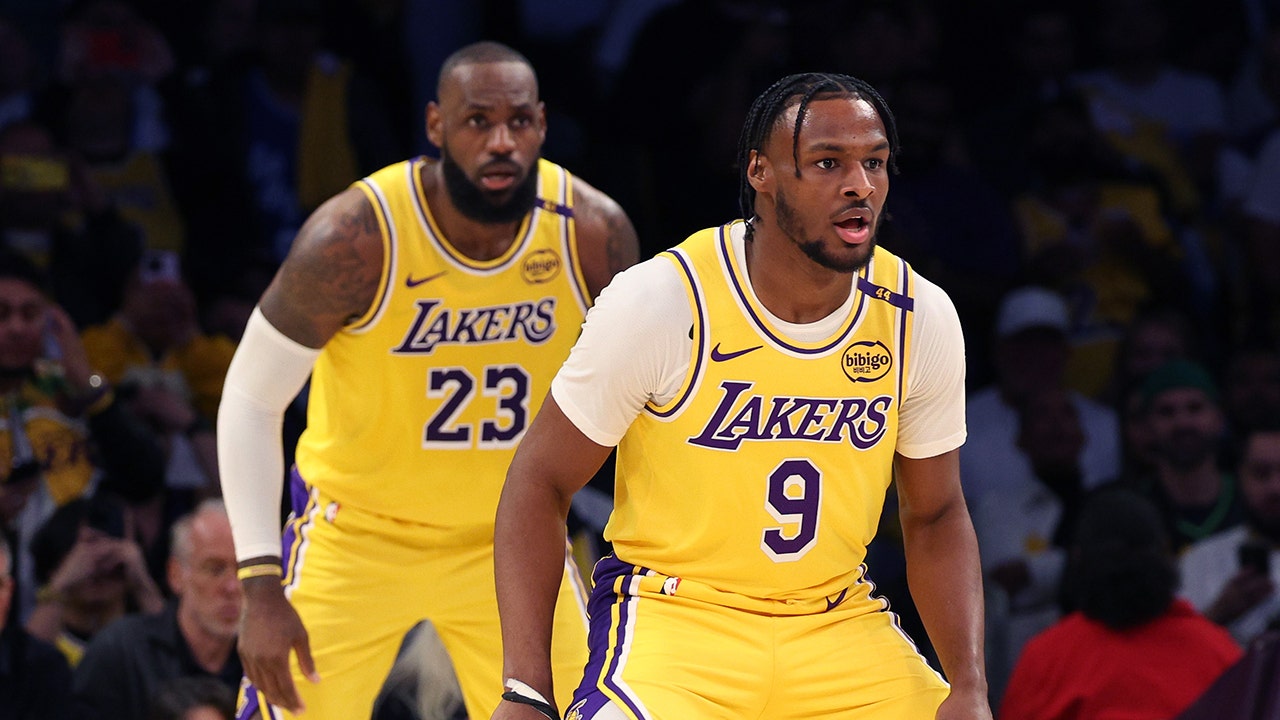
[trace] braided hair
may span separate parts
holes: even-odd
[[[878,114],[885,128],[890,147],[889,170],[897,173],[896,158],[899,148],[895,119],[886,102],[869,83],[849,75],[826,73],[802,73],[787,76],[777,81],[757,97],[750,108],[739,140],[737,156],[740,183],[739,202],[742,216],[746,221],[746,240],[752,240],[753,226],[750,221],[753,216],[756,191],[750,184],[748,177],[751,151],[759,151],[787,108],[798,102],[799,106],[792,134],[792,151],[796,169],[796,177],[800,176],[798,153],[799,134],[809,105],[815,97],[835,95],[862,99],[871,104]]]

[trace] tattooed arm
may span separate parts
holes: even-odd
[[[594,299],[616,273],[638,262],[639,248],[636,232],[630,220],[618,203],[604,193],[575,177],[575,203],[577,246],[589,292]]]
[[[281,589],[280,508],[284,473],[281,429],[284,412],[305,383],[320,349],[348,322],[364,313],[374,300],[382,268],[383,238],[371,204],[361,190],[350,188],[318,208],[302,227],[286,260],[253,313],[229,369],[219,410],[217,435],[220,477],[242,578],[245,601],[238,646],[246,675],[269,702],[299,713],[303,707],[290,671],[290,655],[295,652],[302,672],[313,682],[318,681],[310,653],[308,632]]]
[[[320,348],[347,323],[363,314],[373,302],[380,278],[383,249],[381,230],[370,202],[359,189],[349,188],[320,206],[304,224],[281,268],[263,296],[260,305],[267,320],[284,335],[307,347]]]

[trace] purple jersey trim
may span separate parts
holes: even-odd
[[[696,275],[689,264],[689,259],[681,252],[671,251],[666,254],[675,259],[680,269],[686,277],[693,297],[693,309],[696,313],[695,326],[691,330],[698,346],[693,354],[693,363],[690,369],[684,391],[667,409],[660,411],[647,405],[644,410],[657,417],[671,417],[681,409],[692,395],[703,369],[708,332],[705,307],[705,303],[699,289]]]

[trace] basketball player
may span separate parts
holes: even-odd
[[[254,313],[228,374],[219,417],[219,460],[247,605],[239,645],[247,677],[238,716],[287,717],[306,709],[309,719],[366,719],[406,631],[422,619],[431,620],[453,660],[470,717],[487,717],[496,708],[502,675],[492,553],[493,519],[505,468],[577,334],[592,297],[639,254],[633,225],[613,200],[539,156],[547,125],[534,71],[523,56],[503,45],[479,42],[448,57],[439,76],[439,100],[427,106],[426,129],[442,160],[414,159],[380,170],[328,201],[310,217]],[[555,624],[555,665],[565,676],[559,696],[567,699],[585,659],[586,629],[582,587],[562,541]],[[310,374],[308,424],[299,442],[289,487],[293,509],[282,536],[278,513],[283,467],[280,433],[282,413]]]
[[[961,493],[956,452],[964,437],[964,352],[959,320],[946,294],[875,243],[897,142],[893,116],[874,88],[846,75],[805,74],[786,77],[764,92],[752,106],[740,143],[743,220],[696,233],[683,244],[620,275],[602,295],[514,460],[497,510],[496,570],[505,652],[506,693],[494,719],[557,717],[548,647],[560,573],[561,530],[571,496],[618,445],[615,507],[605,532],[615,551],[596,566],[590,609],[590,659],[566,719],[763,718],[767,720],[897,718],[990,719],[983,662],[981,585],[975,537]],[[896,478],[913,595],[951,685],[927,665],[876,593],[863,561],[892,478]]]

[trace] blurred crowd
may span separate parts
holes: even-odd
[[[233,647],[238,598],[232,546],[219,496],[213,429],[223,377],[249,314],[310,210],[358,178],[398,159],[431,152],[422,116],[444,56],[473,39],[499,39],[526,53],[538,71],[550,127],[544,153],[619,200],[636,225],[646,258],[702,228],[737,218],[736,134],[752,98],[784,72],[820,70],[853,74],[874,84],[897,115],[902,148],[879,241],[949,292],[965,326],[970,396],[961,474],[981,546],[988,601],[988,653],[993,703],[1017,695],[1022,654],[1059,623],[1096,621],[1103,636],[1131,622],[1092,614],[1081,550],[1089,503],[1098,493],[1123,487],[1155,514],[1161,540],[1139,537],[1154,586],[1178,588],[1139,619],[1199,638],[1213,634],[1169,615],[1201,617],[1226,634],[1206,639],[1198,691],[1280,620],[1280,128],[1280,2],[1227,0],[1209,11],[1184,0],[1112,0],[943,3],[939,0],[617,0],[0,0],[0,522],[7,551],[0,559],[0,717],[228,717],[240,671]],[[868,565],[914,639],[925,639],[909,602],[892,498]],[[295,439],[306,417],[300,404],[283,431]]]

